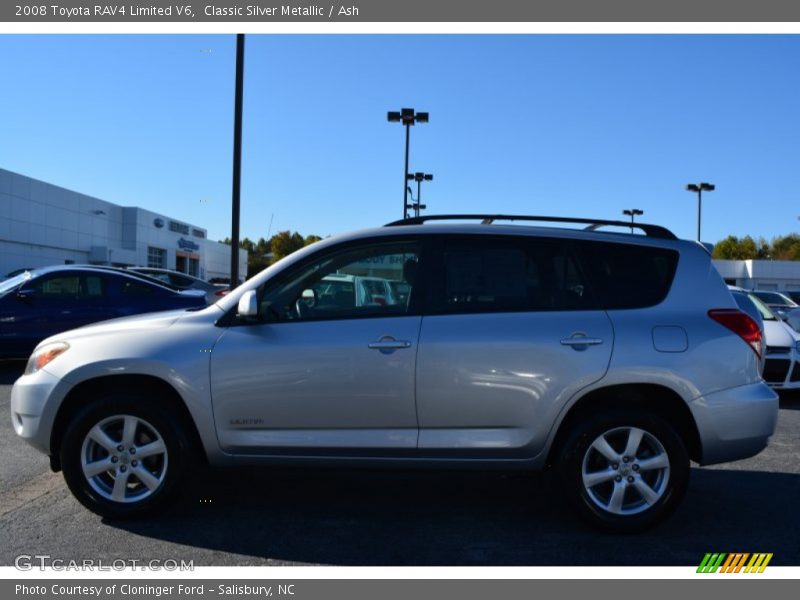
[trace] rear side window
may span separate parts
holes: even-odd
[[[434,276],[433,280],[438,288],[433,304],[434,312],[442,313],[583,310],[593,308],[593,302],[568,245],[558,239],[510,238],[451,239],[445,242],[442,255],[441,276]]]
[[[145,284],[134,281],[123,281],[121,288],[122,295],[130,297],[148,297],[153,295],[155,288]]]
[[[673,281],[679,256],[674,250],[629,244],[581,241],[577,243],[584,275],[601,307],[605,309],[632,309],[653,306],[662,302],[668,293]]]

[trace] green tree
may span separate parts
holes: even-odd
[[[276,233],[270,240],[270,247],[274,261],[279,260],[302,248],[305,244],[305,240],[302,235],[296,232],[292,233],[288,230]]]
[[[778,236],[772,240],[772,257],[776,260],[800,260],[800,235],[793,233],[785,236]]]
[[[303,247],[321,240],[321,237],[313,234],[304,237],[299,233],[286,230],[277,233],[268,240],[262,237],[255,242],[247,238],[240,240],[240,247],[248,252],[248,279],[273,263]],[[220,242],[230,246],[232,240],[227,237]]]
[[[751,236],[747,236],[741,239],[735,236],[731,235],[716,244],[712,254],[713,258],[722,259],[740,260],[753,259],[757,258],[758,252],[757,244]]]

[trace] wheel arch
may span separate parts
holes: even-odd
[[[654,412],[672,425],[685,444],[690,458],[696,462],[702,462],[702,444],[697,426],[689,408],[683,398],[673,390],[662,385],[641,383],[614,385],[592,390],[575,401],[561,420],[549,449],[546,463],[548,467],[553,465],[574,424],[592,415],[606,410],[632,408]]]
[[[208,460],[207,453],[194,420],[182,397],[174,387],[159,377],[142,374],[121,374],[100,376],[83,381],[72,388],[61,403],[55,417],[50,438],[50,457],[51,467],[55,472],[61,469],[59,456],[64,435],[70,421],[70,417],[85,402],[119,390],[147,392],[141,402],[152,403],[157,401],[164,404],[179,420],[185,431],[190,442],[206,464]]]

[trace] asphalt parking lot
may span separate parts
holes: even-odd
[[[736,463],[693,469],[688,494],[677,513],[667,522],[641,535],[617,536],[588,531],[552,494],[545,476],[520,473],[236,469],[198,472],[178,505],[150,521],[122,523],[104,520],[81,507],[70,495],[60,475],[49,472],[48,460],[15,436],[9,418],[10,390],[24,363],[0,361],[0,565],[13,565],[16,555],[46,554],[61,560],[172,559],[193,560],[195,565],[277,565],[300,564],[364,565],[697,565],[706,552],[773,552],[772,565],[800,565],[800,396],[782,397],[777,433],[770,447],[757,457]]]

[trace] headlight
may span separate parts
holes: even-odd
[[[53,342],[36,349],[29,359],[24,374],[27,375],[35,373],[48,364],[60,355],[69,349],[70,345],[65,342]]]

